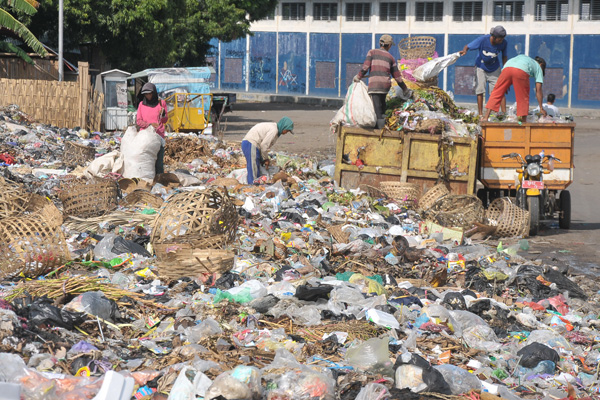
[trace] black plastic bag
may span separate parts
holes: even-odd
[[[133,241],[125,239],[119,236],[114,239],[113,246],[111,252],[115,254],[131,253],[140,255],[144,257],[153,257],[144,247]]]
[[[441,372],[433,368],[429,362],[423,358],[415,354],[411,354],[411,358],[407,362],[403,361],[403,356],[398,357],[394,366],[394,370],[403,365],[413,365],[422,369],[422,378],[427,387],[424,391],[427,392],[432,392],[450,395],[451,391]]]
[[[549,268],[544,274],[544,278],[549,281],[556,284],[559,290],[563,293],[566,289],[569,293],[569,296],[585,300],[588,296],[582,291],[580,287],[564,275],[559,271]]]
[[[298,286],[296,290],[295,297],[300,300],[311,301],[315,301],[319,299],[323,299],[327,300],[329,298],[329,294],[333,289],[334,287],[330,285],[323,285],[313,286],[307,284]]]
[[[443,303],[448,305],[454,310],[466,310],[467,306],[466,307],[466,302],[462,294],[458,292],[449,292],[444,296]]]
[[[53,305],[51,300],[44,297],[35,300],[29,307],[29,319],[30,323],[36,326],[44,324],[65,328],[70,330],[74,329],[74,325],[81,324],[86,318],[86,313],[72,312],[61,309]]]
[[[542,361],[549,360],[557,364],[560,359],[559,354],[553,349],[543,344],[537,342],[533,342],[519,350],[516,355],[520,357],[519,364],[527,368],[534,368]]]

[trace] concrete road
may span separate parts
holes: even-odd
[[[600,276],[600,119],[580,117],[576,118],[575,147],[575,179],[570,188],[572,199],[572,228],[567,231],[554,228],[552,224],[545,224],[538,236],[530,239],[530,258],[541,258],[555,265],[563,264],[570,265],[573,270]],[[334,116],[337,109],[298,104],[266,103],[239,103],[234,106],[234,111],[224,116],[226,123],[226,140],[240,141],[248,130],[257,123],[265,121],[276,121],[284,116],[291,117],[295,124],[295,135],[286,135],[276,143],[273,150],[310,155],[333,159],[335,155],[335,138],[329,129],[329,122]]]

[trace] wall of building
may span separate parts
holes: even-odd
[[[371,1],[371,21],[355,22],[344,20],[346,1],[338,1],[338,15],[335,21],[314,21],[312,14],[314,1],[306,1],[306,16],[304,21],[282,20],[280,3],[274,20],[259,21],[252,25],[253,34],[229,43],[213,41],[214,51],[209,57],[216,70],[215,87],[224,90],[330,97],[343,97],[353,77],[358,71],[368,50],[377,46],[378,38],[385,33],[392,35],[396,43],[409,36],[432,36],[436,38],[436,52],[441,56],[461,50],[467,43],[498,25],[503,25],[508,33],[508,58],[523,54],[544,57],[548,64],[543,93],[555,93],[559,107],[600,108],[600,35],[591,34],[600,31],[600,21],[581,21],[579,15],[580,0],[570,0],[568,18],[564,21],[535,21],[535,1],[525,1],[524,22],[493,21],[493,1],[483,1],[483,16],[481,21],[458,22],[452,17],[453,0],[444,0],[444,15],[442,21],[432,22],[415,21],[416,1],[407,1],[407,17],[405,21],[386,22],[379,19],[379,1]],[[458,102],[474,102],[474,70],[475,52],[470,52],[439,76],[439,86],[453,93]],[[390,51],[395,58],[400,59],[399,49],[395,45]],[[507,98],[509,102],[515,101],[512,89]]]

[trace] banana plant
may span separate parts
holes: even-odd
[[[29,15],[36,13],[39,6],[38,2],[34,0],[0,0],[0,27],[8,30],[12,32],[16,35],[37,54],[43,57],[47,55],[47,52],[43,45],[31,32],[25,25],[20,22],[7,11],[7,8],[16,11],[22,12]],[[29,63],[32,63],[31,58],[28,57],[24,51],[13,45],[0,45],[1,50],[12,52]]]

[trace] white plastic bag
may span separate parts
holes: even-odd
[[[338,111],[330,123],[333,133],[340,124],[352,126],[358,126],[366,128],[373,128],[377,121],[373,103],[368,93],[367,86],[361,81],[356,83],[352,83],[349,87],[344,101],[344,105]]]
[[[460,56],[460,52],[457,52],[446,56],[434,59],[420,66],[413,71],[413,76],[419,81],[425,81],[435,77],[448,66],[453,64],[457,61]]]
[[[138,132],[134,126],[130,126],[126,131],[121,142],[121,152],[123,157],[124,165],[123,177],[128,178],[137,178],[153,180],[155,176],[155,164],[162,142],[161,138],[152,126]]]

